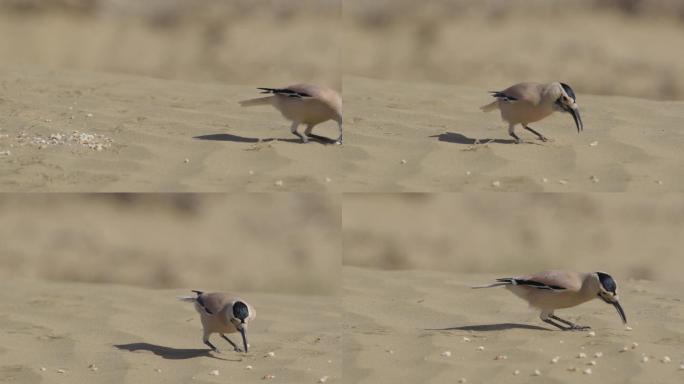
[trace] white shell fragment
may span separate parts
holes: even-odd
[[[245,368],[248,370],[253,370],[253,366],[251,365],[247,365]]]
[[[326,383],[328,381],[329,377],[328,376],[324,376],[320,378],[319,377],[318,383]]]
[[[594,147],[598,145],[598,141],[594,141],[590,143],[589,146]]]
[[[450,357],[451,355],[451,351],[447,351],[449,350],[442,352],[441,355],[443,357]]]
[[[217,370],[213,370],[209,372],[209,375],[215,376],[219,376],[219,371]]]
[[[57,369],[56,372],[60,374],[63,374],[67,372],[63,369]]]
[[[587,369],[583,370],[583,374],[588,375],[592,374],[593,373],[591,368],[585,368]]]
[[[471,340],[467,337],[463,337],[463,342],[470,342]]]
[[[633,329],[631,326],[627,325],[626,327],[625,325],[625,330],[630,331]]]
[[[597,336],[596,335],[595,331],[590,331],[589,333],[588,331],[588,336],[591,337]]]
[[[642,361],[643,363],[647,363],[649,361],[649,357],[647,356],[642,356],[641,362]]]
[[[550,360],[551,365],[552,364],[556,364],[560,360],[560,356],[556,356]]]
[[[88,113],[87,115],[86,113],[86,117],[90,117],[89,118],[93,117],[93,114],[92,113]]]
[[[671,362],[671,358],[668,356],[664,356],[661,360],[662,363],[669,363]]]
[[[540,376],[541,374],[541,372],[537,369],[536,368],[533,372],[533,375],[536,376]]]

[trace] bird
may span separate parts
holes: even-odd
[[[623,309],[618,299],[617,284],[611,276],[604,272],[582,273],[567,271],[549,270],[522,277],[511,277],[495,279],[498,282],[488,285],[471,287],[475,289],[503,286],[516,295],[529,303],[531,307],[541,310],[540,319],[562,330],[585,330],[591,327],[579,325],[563,319],[555,315],[554,311],[558,309],[573,307],[588,301],[598,298],[615,307],[623,323],[627,325],[627,319]]]
[[[579,134],[584,129],[575,93],[568,84],[559,82],[544,84],[533,82],[523,82],[511,86],[501,91],[489,91],[496,100],[489,104],[482,106],[481,111],[490,112],[498,108],[500,110],[502,119],[509,124],[508,132],[518,144],[523,141],[515,134],[514,127],[520,123],[524,128],[537,136],[542,142],[549,140],[543,135],[530,127],[529,124],[543,119],[555,112],[566,112],[571,114],[573,118]]]
[[[209,340],[210,334],[217,333],[231,345],[235,352],[243,352],[236,344],[225,335],[238,332],[241,334],[245,353],[249,352],[246,334],[249,322],[255,319],[256,313],[255,308],[237,296],[232,294],[219,292],[207,293],[201,291],[193,290],[196,296],[178,296],[178,300],[194,303],[195,310],[199,313],[203,328],[203,342],[215,352],[220,352]]]
[[[309,84],[297,84],[282,88],[256,88],[264,94],[270,94],[270,96],[240,101],[240,105],[244,107],[263,105],[271,105],[281,112],[284,117],[292,122],[291,132],[300,138],[303,143],[307,143],[310,137],[322,138],[311,133],[316,125],[329,120],[334,120],[338,124],[339,135],[335,142],[337,144],[343,144],[342,98],[335,90],[321,86]],[[303,133],[298,132],[299,124],[305,124],[306,128]]]

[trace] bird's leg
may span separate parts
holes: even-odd
[[[554,315],[549,315],[549,317],[553,319],[561,322],[569,326],[569,328],[567,329],[574,330],[586,330],[591,328],[588,326],[582,326],[571,322],[567,320],[565,320]]]
[[[565,327],[555,322],[549,318],[542,318],[541,320],[558,328],[564,331],[571,329],[567,327]]]
[[[530,127],[526,125],[523,125],[524,128],[529,131],[536,135],[541,141],[546,142],[548,139],[544,136],[535,130]]]
[[[214,352],[219,353],[219,350],[207,339],[203,339],[204,343],[211,348]]]
[[[298,122],[293,122],[290,129],[293,134],[299,137],[302,141],[304,143],[308,142],[308,138],[305,136],[304,136],[297,131],[299,124]]]
[[[305,142],[309,140],[307,139],[310,137],[314,137],[317,135],[312,135],[312,131],[314,127],[314,125],[310,124],[308,124],[304,132]]]
[[[235,352],[243,352],[241,348],[240,348],[232,341],[226,336],[223,334],[221,334],[221,337],[225,339],[227,342],[233,346]]]
[[[522,143],[522,140],[515,134],[514,129],[515,124],[510,124],[509,127],[508,131],[509,135],[513,137],[515,140],[516,144],[518,144]]]
[[[339,132],[339,136],[336,142],[336,144],[341,145],[343,142],[343,126],[341,122],[338,125]]]

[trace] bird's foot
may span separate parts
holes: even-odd
[[[515,144],[522,144],[523,142],[523,140],[518,138],[519,139],[515,139]]]
[[[235,347],[234,350],[235,352],[242,353],[243,351],[241,348],[237,347]]]
[[[567,330],[572,331],[585,331],[591,329],[591,327],[589,326],[585,326],[574,324],[573,325],[568,327]]]
[[[548,142],[549,140],[548,138],[544,136],[540,136],[539,139],[543,142]]]

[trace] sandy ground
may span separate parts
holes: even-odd
[[[301,144],[289,130],[289,123],[272,107],[241,108],[237,101],[258,96],[256,86],[268,86],[273,84],[246,86],[198,84],[123,75],[22,69],[21,71],[3,70],[0,83],[0,188],[4,191],[120,191],[124,192],[157,191],[165,192],[246,191],[338,191],[342,182],[340,147],[324,142]],[[338,137],[336,123],[324,123],[313,132],[332,138]]]
[[[626,331],[613,307],[597,301],[557,313],[569,319],[592,326],[596,336],[592,337],[586,332],[564,332],[549,329],[527,305],[503,289],[472,291],[469,286],[489,281],[496,276],[492,275],[414,271],[391,272],[345,267],[343,272],[344,286],[344,379],[351,383],[453,383],[464,377],[467,383],[505,382],[510,383],[673,383],[681,380],[682,371],[677,369],[684,358],[681,348],[684,337],[684,311],[681,304],[682,284],[629,280],[620,285],[622,302],[633,330]],[[660,362],[666,355],[671,359],[670,363]],[[560,357],[555,365],[550,362],[556,356]],[[582,372],[591,367],[591,376]],[[540,377],[533,376],[535,370],[540,370]],[[643,354],[650,359],[642,363]],[[447,351],[452,354],[448,357],[441,354]],[[583,352],[587,357],[577,358]],[[627,345],[628,351],[620,352]]]
[[[259,315],[249,328],[250,353],[246,354],[232,353],[223,340],[213,340],[223,350],[220,354],[210,353],[201,340],[201,327],[198,316],[190,304],[178,301],[174,296],[186,294],[186,290],[154,290],[113,285],[66,283],[49,283],[5,278],[0,284],[0,361],[0,381],[15,383],[134,383],[149,382],[170,383],[191,382],[206,383],[233,382],[250,383],[263,382],[264,375],[275,375],[271,382],[292,383],[316,383],[322,376],[329,376],[329,382],[339,382],[341,373],[341,345],[339,308],[335,297],[282,294],[246,293],[242,295],[256,307]],[[210,375],[213,370],[219,370],[219,376]],[[274,352],[275,356],[267,358],[267,352]],[[92,364],[98,371],[88,368]]]
[[[684,119],[684,104],[680,102],[661,102],[632,98],[587,95],[579,88],[577,96],[585,127],[579,136],[571,117],[566,114],[556,114],[531,126],[552,139],[544,144],[527,132],[519,133],[525,144],[514,145],[498,112],[482,113],[479,107],[492,101],[487,90],[503,88],[509,84],[490,83],[487,87],[478,88],[430,83],[396,82],[349,76],[344,77],[344,97],[348,135],[343,154],[343,171],[347,178],[343,190],[353,192],[423,192],[491,190],[495,191],[598,192],[637,192],[684,191],[684,184],[680,176],[684,160],[681,149],[684,144],[684,136],[681,124]]]

